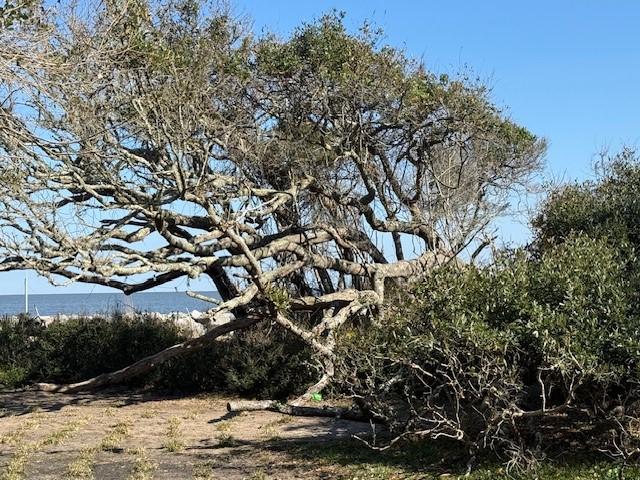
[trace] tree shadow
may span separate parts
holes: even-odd
[[[48,412],[55,412],[70,406],[84,406],[106,402],[110,407],[119,408],[152,401],[163,400],[183,397],[179,395],[171,395],[150,391],[143,391],[133,392],[124,388],[111,389],[98,392],[66,394],[45,392],[32,388],[0,391],[0,418],[30,414],[37,411]]]
[[[219,417],[214,418],[208,421],[207,423],[212,424],[214,424],[230,420],[242,415],[242,412],[226,412],[225,414]]]
[[[367,446],[362,442],[355,439],[349,439],[340,441],[319,443],[320,442],[276,445],[271,448],[303,461],[314,462],[320,461],[332,465],[339,465],[343,467],[354,467],[380,469],[391,468],[406,474],[431,474],[436,476],[444,474],[450,474],[457,475],[465,473],[467,457],[459,445],[448,442],[422,442],[408,443],[398,448],[394,448],[383,451],[375,450]]]

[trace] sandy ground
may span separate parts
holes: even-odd
[[[113,479],[145,479],[220,478],[229,480],[244,479],[336,478],[341,476],[335,469],[312,462],[309,456],[295,454],[300,446],[313,446],[314,442],[333,442],[348,438],[353,434],[369,432],[369,425],[335,419],[294,417],[268,412],[229,414],[226,410],[226,399],[215,397],[172,398],[135,394],[68,395],[27,392],[0,392],[0,476],[1,480],[80,478]]]

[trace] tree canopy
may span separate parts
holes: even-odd
[[[28,15],[2,13],[5,20],[0,35],[0,167],[5,181],[0,186],[0,270],[31,268],[55,282],[61,278],[113,287],[129,294],[185,277],[210,276],[221,297],[206,314],[212,323],[229,312],[237,319],[228,326],[218,326],[196,342],[200,346],[220,334],[262,320],[273,321],[304,338],[318,352],[327,373],[314,389],[321,389],[331,376],[335,331],[356,315],[379,315],[386,285],[410,280],[439,265],[455,261],[504,212],[514,191],[527,187],[544,154],[545,142],[509,119],[491,101],[486,87],[467,79],[435,75],[397,49],[382,44],[379,34],[365,25],[359,33],[350,33],[337,13],[298,28],[287,40],[270,35],[257,37],[226,9],[192,0],[159,2],[107,0],[94,4],[50,6],[31,2]]]

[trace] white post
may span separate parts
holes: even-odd
[[[28,278],[27,273],[25,273],[24,285],[24,289],[25,309],[25,314],[28,315],[29,313],[28,293]]]

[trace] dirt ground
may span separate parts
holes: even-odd
[[[240,479],[345,478],[339,469],[312,461],[312,456],[301,454],[300,445],[308,449],[318,442],[336,442],[358,433],[370,433],[370,427],[365,424],[336,419],[294,417],[268,412],[229,414],[226,410],[227,399],[216,397],[168,398],[141,394],[63,395],[29,391],[0,393],[0,480],[80,478],[111,479]]]

